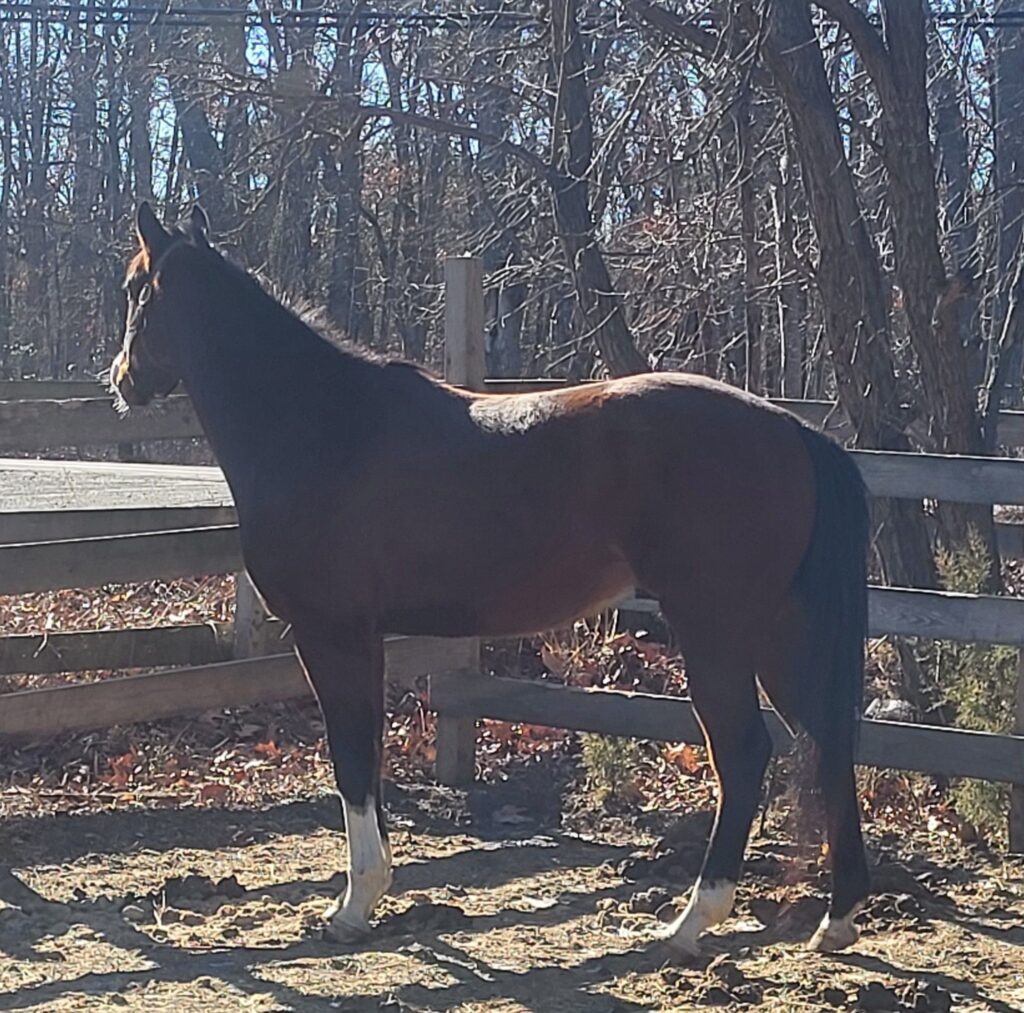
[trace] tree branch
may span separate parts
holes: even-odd
[[[519,161],[542,179],[550,179],[552,168],[545,161],[527,149],[504,138],[473,126],[438,117],[412,113],[387,105],[359,105],[342,102],[346,110],[361,121],[382,117],[388,118],[394,123],[400,123],[446,134],[474,140],[481,144],[492,146]]]
[[[626,6],[644,21],[673,39],[680,42],[687,48],[707,57],[713,56],[717,50],[719,39],[714,33],[708,32],[673,12],[648,0],[627,0]]]
[[[879,90],[891,93],[892,77],[888,51],[878,31],[865,14],[848,0],[814,0],[815,4],[838,23],[849,35],[861,58],[869,75]]]

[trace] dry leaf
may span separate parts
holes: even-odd
[[[564,655],[556,654],[547,644],[543,644],[540,651],[541,660],[547,670],[560,677],[564,677],[569,667],[569,661]]]
[[[688,743],[669,747],[664,750],[663,757],[682,771],[689,774],[694,774],[702,768],[702,762],[696,748]]]

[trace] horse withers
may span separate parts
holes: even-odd
[[[697,953],[700,933],[728,917],[771,746],[759,705],[758,681],[786,722],[806,730],[816,745],[817,779],[824,802],[833,887],[829,910],[809,944],[819,950],[840,949],[857,940],[854,916],[869,890],[852,761],[863,679],[868,521],[865,490],[853,460],[829,439],[768,402],[703,377],[674,373],[646,374],[542,394],[492,395],[460,391],[407,363],[382,360],[325,337],[209,245],[206,215],[196,208],[186,226],[167,231],[144,203],[137,217],[139,248],[126,273],[128,312],[122,347],[111,367],[111,385],[122,410],[185,386],[235,498],[245,565],[270,610],[292,625],[297,651],[323,712],[348,836],[348,886],[329,914],[329,932],[345,941],[364,937],[374,907],[391,883],[391,856],[379,800],[384,709],[383,634],[503,637],[551,630],[598,611],[637,585],[655,593],[685,657],[690,691],[718,778],[717,815],[700,876],[666,940],[680,955]]]

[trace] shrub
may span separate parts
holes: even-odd
[[[589,786],[598,804],[624,796],[633,783],[644,755],[640,744],[637,740],[588,733],[582,734],[582,759]]]
[[[944,701],[953,708],[957,725],[970,729],[1008,734],[1014,727],[1013,705],[1017,673],[1018,650],[1005,646],[939,642],[935,656],[935,681]],[[989,837],[1002,840],[1005,835],[1009,793],[1006,786],[964,779],[952,782],[951,795],[954,806],[961,815]],[[940,549],[937,555],[937,567],[942,585],[946,590],[965,593],[981,593],[989,571],[989,557],[982,538],[971,528],[966,544],[952,550]]]

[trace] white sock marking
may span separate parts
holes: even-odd
[[[725,879],[706,884],[699,878],[694,886],[686,909],[669,927],[665,941],[671,948],[688,955],[695,955],[699,953],[698,937],[710,927],[724,921],[732,911],[736,884]]]
[[[864,905],[862,902],[857,904],[844,916],[834,920],[829,913],[825,915],[808,944],[808,949],[820,952],[832,952],[844,949],[859,940],[860,930],[854,923],[854,919]]]
[[[329,913],[332,928],[343,932],[347,929],[362,932],[369,931],[369,918],[375,906],[392,884],[392,858],[390,849],[379,822],[375,799],[371,795],[364,806],[355,806],[342,797],[347,840],[348,860],[348,884],[344,895]]]

